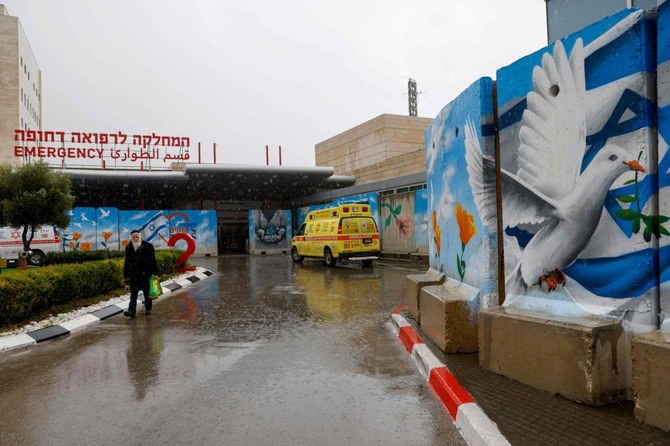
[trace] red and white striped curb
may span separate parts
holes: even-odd
[[[455,377],[449,370],[429,349],[414,329],[400,313],[408,307],[404,306],[394,310],[391,316],[391,327],[398,338],[413,358],[424,378],[428,381],[429,385],[462,432],[466,440],[471,445],[510,445],[506,438],[501,434],[496,424],[492,422],[476,403],[472,397],[459,383]]]

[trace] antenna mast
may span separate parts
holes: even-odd
[[[408,94],[409,112],[409,116],[417,116],[417,84],[415,80],[409,77],[408,84]]]

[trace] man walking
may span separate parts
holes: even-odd
[[[152,301],[149,296],[150,278],[152,274],[157,274],[158,271],[154,248],[152,244],[142,240],[139,230],[132,230],[130,243],[126,246],[125,252],[124,273],[124,280],[130,287],[130,301],[128,309],[123,315],[134,319],[136,315],[137,298],[139,291],[143,292],[145,307],[145,314],[150,315],[152,311]]]

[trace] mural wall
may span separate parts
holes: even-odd
[[[269,252],[285,252],[289,250],[289,244],[292,236],[291,219],[291,211],[287,210],[249,210],[249,245],[251,254],[257,254]]]
[[[428,209],[428,189],[422,189],[415,192],[414,215],[414,235],[416,243],[416,251],[420,253],[428,253],[429,249],[430,231],[429,221],[430,219]]]
[[[217,255],[217,239],[216,212],[212,210],[184,210],[120,211],[115,208],[96,208],[78,207],[70,211],[71,220],[69,226],[61,232],[64,251],[76,250],[85,251],[96,249],[104,249],[113,250],[124,249],[128,242],[131,230],[138,229],[144,239],[152,243],[156,249],[169,249],[170,239],[180,234],[187,234],[194,242],[194,246],[189,248],[187,240],[172,241],[175,248],[187,251],[193,249],[193,256]]]
[[[506,295],[505,305],[545,309],[560,314],[591,314],[625,316],[627,322],[643,329],[656,325],[658,263],[656,255],[659,239],[664,246],[669,239],[667,205],[658,215],[655,123],[654,70],[654,22],[639,10],[625,10],[592,25],[512,64],[497,71],[500,151],[502,175],[502,220],[505,253]]]
[[[659,164],[658,171],[659,177],[658,181],[659,191],[659,214],[670,217],[670,178],[667,173],[670,168],[670,161],[668,147],[670,139],[670,2],[666,1],[663,5],[658,8],[657,25],[657,95],[658,107],[657,111],[658,121],[658,154]],[[661,319],[664,331],[670,331],[670,237],[661,237],[659,245],[659,257],[661,268],[660,276],[661,286],[661,296],[660,300],[661,312]]]
[[[390,252],[400,252],[404,253],[416,251],[416,243],[414,235],[415,196],[413,192],[404,194],[381,196],[380,201],[381,225],[379,229],[380,236],[383,241],[382,251]]]
[[[445,272],[448,278],[465,283],[479,289],[485,300],[484,305],[497,304],[497,225],[495,185],[495,144],[494,140],[492,79],[482,78],[473,84],[440,112],[426,132],[426,171],[429,195],[428,206],[431,210],[430,223],[429,262],[432,269]]]
[[[371,208],[371,212],[379,229],[380,226],[379,217],[379,210],[377,193],[367,193],[337,198],[329,203],[308,206],[297,209],[297,227],[299,227],[305,220],[306,215],[311,211],[338,206],[341,204],[359,202],[364,202],[369,204]]]

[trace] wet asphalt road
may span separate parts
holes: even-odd
[[[405,275],[425,271],[422,265],[378,260],[370,270],[355,263],[330,269],[315,261],[294,265],[288,256],[230,256],[193,261],[215,272],[214,276],[180,292],[160,297],[150,318],[141,313],[132,321],[118,315],[72,335],[0,356],[0,444],[30,445],[140,445],[466,445],[457,429],[387,324],[391,311],[404,303]]]

